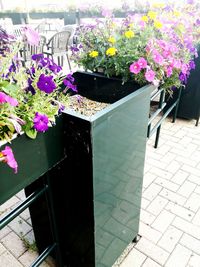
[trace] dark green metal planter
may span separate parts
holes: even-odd
[[[59,241],[63,260],[66,266],[75,267],[111,267],[126,247],[138,234],[144,164],[147,127],[152,86],[148,86],[138,89],[132,83],[132,93],[126,91],[128,95],[113,103],[90,118],[67,110],[63,115],[64,122],[66,129],[66,159],[48,174],[52,183],[52,193],[55,212],[55,217],[59,233]],[[84,95],[93,95],[91,91],[92,85],[105,85],[105,80],[99,81],[97,76],[80,73],[75,74],[78,84],[79,93],[84,91]],[[42,240],[39,228],[43,225],[35,209],[31,210],[33,226],[36,238],[40,250],[45,244],[45,235]],[[112,91],[111,84],[107,87]],[[95,96],[99,95],[97,89]],[[31,187],[28,192],[31,193]]]
[[[1,164],[0,169],[0,204],[4,203],[7,200],[22,189],[37,179],[45,173],[50,169],[56,164],[64,158],[64,145],[62,116],[57,121],[56,126],[52,127],[46,133],[38,134],[37,138],[33,140],[29,138],[24,134],[20,136],[13,140],[11,144],[5,144],[10,146],[13,150],[14,154],[19,166],[18,174],[14,174],[13,170],[9,168],[6,164]],[[3,149],[4,146],[0,148]]]

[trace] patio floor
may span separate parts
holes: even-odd
[[[133,246],[131,250],[126,257],[120,257],[121,263],[116,266],[123,267],[157,267],[161,266],[172,267],[176,266],[183,267],[200,267],[200,127],[195,127],[195,120],[189,120],[178,119],[174,125],[168,117],[162,125],[158,149],[153,148],[154,140],[154,135],[147,143],[147,147],[143,188],[142,208],[141,213],[139,234],[141,237],[137,244]],[[34,236],[31,226],[31,222],[28,209],[6,227],[0,231],[0,267],[28,267],[37,254],[34,248]],[[22,191],[0,207],[0,215],[7,212],[21,200],[25,197]],[[50,259],[41,265],[43,267],[51,267],[55,266],[52,260]]]

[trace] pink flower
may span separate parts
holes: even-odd
[[[181,67],[181,70],[183,74],[187,74],[188,70],[188,65],[184,63],[183,63]]]
[[[173,59],[171,66],[177,69],[180,69],[181,67],[181,62],[178,58],[178,61],[177,59]]]
[[[169,66],[166,70],[166,74],[168,78],[169,77],[172,75],[173,71],[172,67]]]
[[[3,92],[0,92],[0,104],[7,103],[8,103],[12,106],[17,106],[18,105],[18,101],[14,98],[11,97]]]
[[[107,9],[106,8],[102,10],[102,15],[105,17],[112,17],[113,14],[112,11],[113,10]]]
[[[145,74],[145,77],[148,82],[152,82],[154,80],[155,76],[155,72],[154,71],[150,69],[151,70],[147,70]]]
[[[153,59],[155,62],[156,63],[160,65],[163,65],[164,61],[164,58],[156,51],[154,52],[153,53]]]
[[[140,72],[141,68],[141,67],[138,62],[134,62],[136,63],[132,63],[129,68],[130,72],[136,74],[138,74]]]
[[[12,149],[8,146],[6,146],[5,149],[0,152],[4,157],[3,161],[5,161],[13,170],[14,168],[14,172],[17,173],[18,169],[18,165],[14,157]]]
[[[138,58],[138,61],[137,61],[141,68],[146,68],[147,66],[147,62],[142,56],[139,60]]]
[[[27,42],[31,45],[33,45],[38,46],[40,38],[38,33],[30,27],[29,26],[25,26],[27,27],[24,27],[24,32],[26,39]]]
[[[0,104],[2,104],[7,102],[6,99],[7,95],[5,93],[1,92],[0,93]]]

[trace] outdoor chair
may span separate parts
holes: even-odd
[[[46,52],[47,56],[51,58],[54,62],[63,67],[64,65],[64,59],[66,58],[69,69],[71,70],[71,67],[68,53],[69,41],[71,36],[71,32],[69,31],[62,31],[57,33],[56,33],[52,36],[47,44],[47,50]]]

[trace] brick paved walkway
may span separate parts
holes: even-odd
[[[158,149],[153,149],[154,137],[148,140],[145,166],[145,170],[140,227],[139,233],[141,237],[137,244],[135,245],[119,266],[122,267],[157,267],[161,266],[172,267],[200,267],[200,126],[195,128],[195,120],[190,121],[178,119],[173,125],[168,118],[162,125],[160,140]],[[29,247],[35,243],[28,211],[26,211],[0,232],[0,267],[28,267],[33,260],[37,256],[36,252],[25,246],[24,239]],[[23,192],[21,192],[0,207],[0,215],[7,211],[23,198]],[[50,267],[55,266],[50,259],[40,266],[44,267]]]

